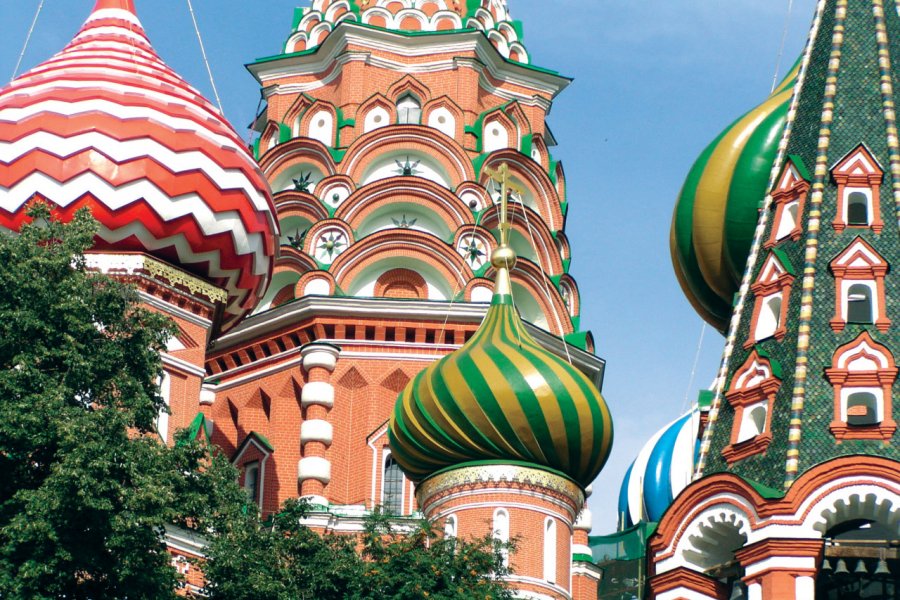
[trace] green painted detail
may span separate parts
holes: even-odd
[[[794,154],[789,154],[787,157],[789,161],[793,164],[799,176],[807,182],[811,182],[812,180],[809,172],[802,157],[798,155]]]
[[[560,275],[553,275],[549,276],[549,278],[553,284],[557,289],[558,290],[561,281],[562,275],[563,274],[558,274]]]
[[[584,351],[588,351],[588,339],[591,332],[585,331],[577,331],[565,335],[564,338],[567,343],[575,347]]]
[[[299,7],[294,9],[293,13],[292,26],[291,28],[292,32],[296,32],[304,15],[309,8],[301,8]]]
[[[569,273],[571,262],[571,258],[567,258],[562,260],[563,269],[564,273]],[[566,210],[563,211],[564,216],[567,211],[568,206],[566,204]]]
[[[284,143],[290,141],[293,137],[293,133],[291,127],[282,123],[278,123],[279,131],[279,144]]]
[[[700,390],[699,394],[698,392],[697,404],[700,409],[705,409],[711,407],[715,397],[715,392],[712,390]]]
[[[261,141],[261,137],[258,137],[252,142],[251,147],[252,153],[255,160],[259,161],[260,157],[259,152],[259,148]]]
[[[341,149],[329,147],[328,148],[329,153],[336,164],[341,163],[347,152],[347,149]]]
[[[558,183],[557,167],[560,161],[554,160],[551,155],[549,158],[548,175],[555,187]]]
[[[270,452],[274,452],[274,447],[266,437],[256,432],[251,432],[251,436],[255,437],[256,439],[264,448]]]
[[[480,174],[484,163],[489,155],[487,154],[480,154],[472,159],[472,163],[474,170],[475,174]]]
[[[577,331],[580,329],[581,319],[581,315],[570,316],[570,320],[572,324],[575,331]],[[586,335],[590,335],[590,332],[586,332],[585,331]]]
[[[481,0],[466,0],[466,7],[467,11],[466,14],[466,18],[474,17],[479,8],[481,8],[482,4]]]
[[[563,216],[564,217],[566,217],[568,212],[569,204],[567,201],[562,201],[560,204],[560,209]]]
[[[206,442],[209,443],[210,439],[207,427],[206,426],[206,419],[204,413],[198,413],[188,427],[189,434],[187,439],[190,441],[196,440],[200,435],[202,433]],[[185,441],[179,441],[178,444],[183,445]]]
[[[529,157],[530,158],[533,147],[533,137],[530,133],[522,136],[520,142],[521,153]]]
[[[572,562],[580,562],[593,563],[593,557],[588,554],[577,553],[572,554]]]
[[[785,490],[779,490],[765,485],[752,479],[744,478],[747,483],[765,499],[782,499],[786,493]]]
[[[524,41],[524,28],[523,24],[521,20],[514,20],[510,21],[506,21],[513,27],[517,35],[518,39],[520,43]]]
[[[772,249],[772,254],[774,254],[777,259],[787,273],[793,276],[796,276],[796,272],[786,252],[780,248],[776,247]]]

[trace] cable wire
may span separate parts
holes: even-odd
[[[224,115],[224,109],[215,83],[214,78],[205,48],[205,47],[191,0],[187,0],[187,3],[191,16],[196,35],[198,40],[202,56],[209,78],[213,93],[220,112]]]
[[[793,7],[793,0],[788,0],[788,8],[783,29],[781,41],[777,58],[774,76],[770,93],[774,91],[777,85],[786,40],[789,30]]]
[[[35,14],[28,31],[26,37],[23,47],[17,61],[12,75],[12,79],[15,79],[18,74],[22,62],[30,42],[31,38],[44,5],[44,0],[40,0]]]

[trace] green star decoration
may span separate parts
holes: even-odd
[[[325,255],[329,260],[340,254],[343,248],[347,245],[342,232],[329,232],[322,236],[317,247],[319,253]]]

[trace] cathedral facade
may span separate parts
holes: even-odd
[[[63,220],[86,206],[102,225],[88,263],[94,268],[137,285],[146,306],[171,316],[179,328],[163,355],[161,390],[171,413],[159,416],[159,436],[169,444],[178,428],[205,437],[233,459],[243,487],[264,516],[276,512],[286,499],[305,497],[314,508],[306,524],[324,533],[358,534],[366,515],[379,507],[399,520],[424,515],[450,535],[527,540],[509,556],[510,583],[524,598],[595,598],[599,575],[586,544],[592,521],[584,499],[611,449],[611,419],[599,391],[604,368],[589,333],[581,330],[579,288],[568,272],[572,254],[565,232],[568,205],[563,167],[551,154],[556,142],[545,121],[554,99],[571,80],[533,64],[522,40],[522,24],[510,18],[505,0],[318,0],[296,12],[281,53],[248,64],[263,96],[249,148],[215,108],[158,58],[137,16],[133,0],[98,0],[85,25],[64,50],[9,84],[0,94],[0,140],[10,167],[0,170],[4,191],[0,225],[14,231],[22,222],[27,201],[43,198]],[[168,531],[169,546],[193,591],[202,589],[202,574],[185,559],[202,558],[204,540],[175,529]]]

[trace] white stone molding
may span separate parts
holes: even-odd
[[[325,458],[319,457],[306,457],[299,460],[298,473],[298,478],[301,482],[306,480],[313,479],[319,481],[326,486],[331,480],[331,462]]]
[[[326,421],[316,419],[303,422],[301,426],[300,437],[301,444],[306,444],[310,442],[320,442],[329,447],[333,441],[333,428],[332,424]]]

